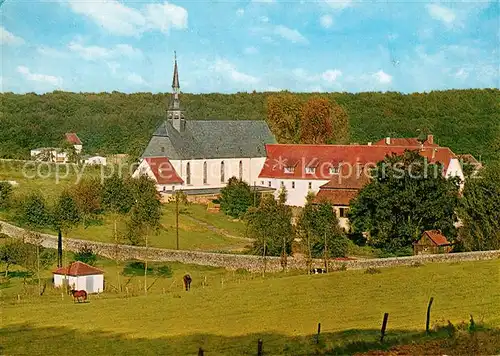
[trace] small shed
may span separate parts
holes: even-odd
[[[88,155],[83,157],[84,163],[85,163],[89,165],[101,165],[105,166],[107,165],[107,161],[106,157],[100,156],[92,156]]]
[[[79,290],[84,290],[88,293],[99,293],[104,291],[104,272],[101,270],[80,261],[76,261],[65,267],[61,267],[53,271],[53,279],[55,287],[62,287],[67,283],[70,287]]]
[[[414,255],[425,254],[432,254],[447,253],[451,252],[452,247],[452,243],[450,243],[440,230],[428,230],[423,233],[418,240],[416,240],[413,244]]]

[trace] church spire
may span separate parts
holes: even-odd
[[[171,121],[173,126],[177,131],[182,132],[184,128],[184,118],[183,113],[180,106],[180,97],[179,99],[180,89],[176,53],[174,50],[174,70],[172,84],[172,95],[170,104],[166,114]]]
[[[176,51],[174,51],[174,71],[172,83],[172,89],[175,91],[180,89],[178,71],[177,60],[176,55]]]

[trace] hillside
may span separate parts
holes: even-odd
[[[129,95],[116,92],[110,93],[80,93],[55,92],[43,95],[29,94],[21,95],[9,93],[0,94],[2,110],[0,115],[0,158],[26,158],[32,148],[59,144],[64,131],[76,131],[83,141],[87,152],[104,154],[119,153],[140,154],[154,129],[163,117],[169,94],[138,93]],[[416,129],[432,131],[440,145],[448,146],[458,153],[471,153],[487,162],[500,157],[500,90],[496,89],[438,91],[423,94],[377,93],[331,93],[323,95],[337,101],[349,114],[351,142],[365,143],[387,136],[417,136]],[[182,94],[181,100],[188,113],[188,118],[201,119],[264,119],[266,115],[265,98],[273,93],[238,93],[234,94]],[[308,93],[297,93],[303,98],[315,95]]]

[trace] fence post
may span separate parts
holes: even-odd
[[[257,356],[263,356],[263,340],[261,339],[258,340],[258,345]]]
[[[198,355],[199,356],[204,356],[204,350],[200,347],[199,346]]]
[[[316,341],[317,345],[319,343],[319,339],[321,330],[321,323],[318,323],[317,332],[317,336]]]
[[[384,313],[384,316],[381,331],[381,335],[380,342],[382,343],[385,336],[386,329],[387,325],[388,319],[389,314],[388,313]]]
[[[426,333],[429,334],[430,330],[430,316],[431,308],[433,301],[433,297],[431,297],[428,304],[426,320]]]

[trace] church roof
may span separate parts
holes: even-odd
[[[179,133],[172,125],[170,121],[163,122],[154,133],[142,157],[156,157],[160,156],[167,157],[171,160],[184,159],[239,158],[266,157],[265,144],[277,143],[265,121],[245,120],[185,120],[185,129]]]

